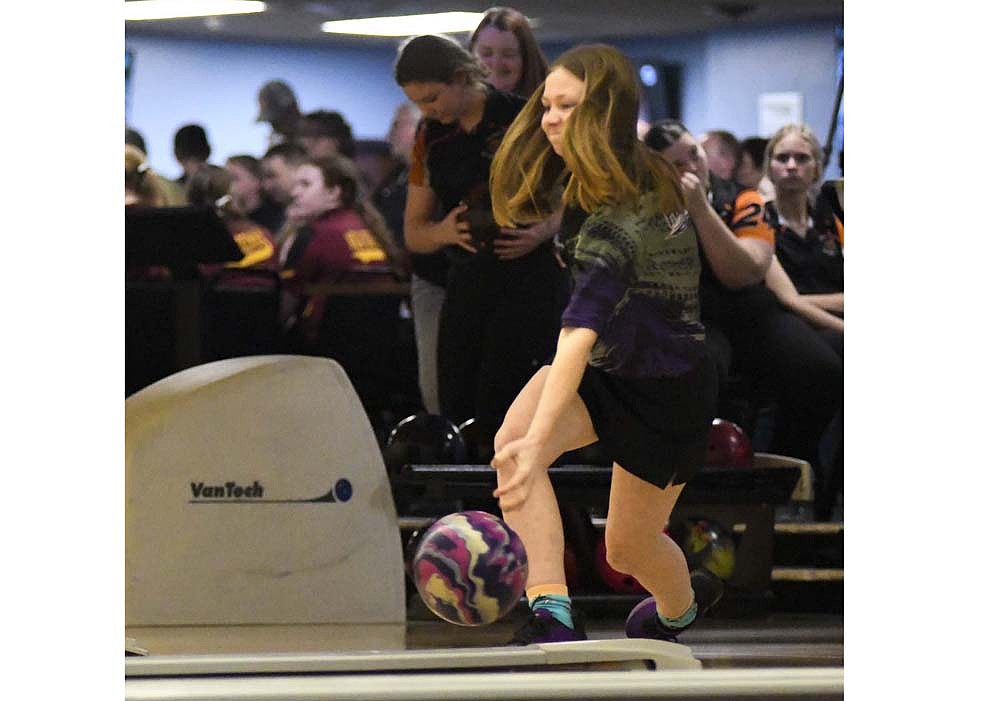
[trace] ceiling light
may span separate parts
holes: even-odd
[[[323,23],[322,30],[329,33],[374,36],[406,36],[426,34],[468,32],[474,30],[482,18],[482,13],[464,12],[445,12],[440,13],[330,21]]]
[[[154,20],[225,15],[258,13],[267,10],[267,3],[253,0],[133,0],[125,2],[125,21]]]

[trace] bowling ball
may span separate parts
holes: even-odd
[[[710,466],[725,467],[751,467],[753,460],[753,450],[751,442],[744,431],[735,423],[723,419],[715,418],[710,429],[705,463]]]
[[[731,533],[722,525],[709,519],[690,519],[683,524],[683,534],[679,540],[690,569],[703,568],[725,581],[731,577],[735,569],[735,541]]]
[[[447,515],[431,525],[422,539],[414,556],[412,570],[417,591],[430,610],[444,620],[463,626],[485,625],[500,619],[516,606],[524,590],[528,574],[527,556],[523,543],[514,531],[498,517],[482,511],[464,511]]]
[[[403,549],[404,557],[404,566],[406,575],[412,579],[412,566],[415,555],[421,541],[428,530],[429,526],[425,526],[411,531],[408,536],[404,535],[405,541]]]
[[[469,461],[476,464],[488,464],[493,458],[493,435],[480,435],[483,433],[475,418],[470,418],[459,425],[459,431],[465,443]]]
[[[392,475],[398,475],[403,465],[410,464],[461,464],[466,462],[467,454],[465,443],[457,426],[444,416],[421,413],[406,417],[398,423],[388,436],[383,454],[387,468]]]
[[[632,576],[618,571],[609,565],[607,559],[607,549],[603,533],[598,539],[595,554],[595,571],[611,592],[625,594],[648,594],[647,590]]]

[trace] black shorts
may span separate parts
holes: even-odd
[[[630,378],[615,376],[589,365],[585,371],[578,392],[587,409],[604,451],[613,461],[632,474],[660,488],[687,482],[704,463],[709,430],[716,411],[718,384],[714,363],[707,354],[688,372],[678,377]]]

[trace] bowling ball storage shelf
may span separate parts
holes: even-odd
[[[735,570],[726,584],[726,595],[717,607],[720,616],[762,615],[773,609],[772,574],[775,550],[775,508],[789,503],[801,478],[800,468],[792,466],[734,468],[706,466],[687,484],[671,519],[708,518],[723,524],[729,531],[739,530]],[[458,464],[449,465],[409,464],[403,466],[392,482],[397,504],[420,504],[417,514],[401,511],[401,527],[419,527],[420,519],[432,516],[434,503],[440,504],[443,514],[460,508],[483,508],[483,504],[497,505],[491,494],[495,487],[496,473],[490,465]],[[556,465],[548,471],[562,507],[585,509],[593,513],[606,513],[611,474],[611,466],[579,465]],[[592,608],[606,610],[608,606],[628,609],[643,597],[585,590],[572,593],[581,610]],[[604,526],[597,518],[595,525]]]

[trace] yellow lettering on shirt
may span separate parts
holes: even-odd
[[[362,229],[358,230],[348,230],[344,235],[345,240],[350,248],[352,257],[363,264],[385,262],[387,259],[385,252],[381,247],[368,229]]]
[[[228,263],[225,267],[234,268],[248,268],[266,262],[274,256],[274,246],[265,234],[257,227],[234,235],[234,239],[244,256],[240,261]]]

